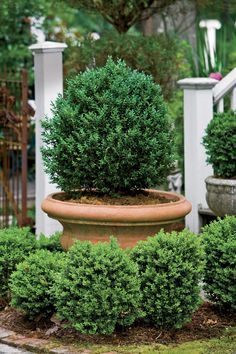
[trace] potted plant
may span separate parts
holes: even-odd
[[[203,144],[206,150],[207,158],[207,162],[213,166],[214,176],[207,177],[205,181],[207,190],[206,197],[209,207],[217,216],[232,215],[236,215],[236,113],[232,111],[215,114],[213,118],[208,125],[206,130],[206,134],[203,139]]]
[[[61,241],[64,248],[68,248],[76,239],[97,241],[108,240],[110,235],[116,236],[121,246],[126,247],[134,245],[136,241],[155,234],[160,228],[184,217],[191,209],[190,203],[181,195],[148,189],[164,181],[174,161],[173,146],[173,130],[167,116],[160,86],[154,83],[151,77],[130,68],[122,61],[114,62],[110,57],[104,67],[88,70],[69,80],[63,98],[60,94],[52,107],[53,117],[42,122],[42,137],[44,144],[42,151],[46,174],[48,173],[52,182],[57,184],[64,192],[48,196],[42,203],[42,209],[51,217],[56,219],[62,224],[64,229]]]

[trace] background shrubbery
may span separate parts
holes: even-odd
[[[185,323],[191,320],[192,313],[198,308],[200,302],[199,291],[200,293],[199,282],[202,276],[203,264],[203,250],[200,244],[200,241],[197,236],[187,230],[180,233],[173,232],[169,234],[161,230],[155,237],[151,237],[146,241],[140,241],[132,251],[132,259],[138,264],[141,283],[141,293],[143,294],[142,307],[146,315],[146,319],[158,327],[165,328],[180,328]]]
[[[236,311],[236,217],[232,216],[228,216],[223,219],[219,219],[204,227],[203,230],[202,236],[205,247],[206,257],[206,264],[204,276],[204,289],[206,292],[209,299],[224,308]]]
[[[165,99],[169,99],[173,96],[173,92],[176,87],[176,80],[189,76],[190,66],[185,58],[188,51],[188,45],[183,41],[172,36],[157,35],[149,36],[126,34],[121,34],[111,31],[103,33],[100,39],[95,41],[88,38],[83,41],[80,46],[70,48],[70,56],[66,56],[65,69],[68,77],[71,77],[80,72],[92,67],[101,67],[105,65],[108,57],[111,56],[114,60],[121,59],[125,61],[130,68],[136,69],[152,76],[155,82],[161,86]]]

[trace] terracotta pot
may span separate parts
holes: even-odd
[[[43,211],[47,213],[49,217],[56,219],[63,225],[63,234],[61,240],[62,245],[64,249],[68,249],[77,239],[82,240],[89,240],[93,242],[104,241],[109,241],[109,237],[112,235],[116,237],[122,248],[133,247],[137,241],[145,239],[149,236],[153,236],[162,228],[168,227],[175,222],[180,220],[191,211],[191,204],[182,196],[175,193],[152,190],[148,190],[149,193],[161,195],[169,199],[177,199],[177,201],[163,204],[145,205],[101,205],[81,204],[55,199],[55,196],[64,193],[55,193],[50,195],[43,201],[42,206]]]
[[[232,215],[236,215],[236,179],[225,179],[217,178],[210,176],[205,180],[207,190],[206,197],[207,202],[210,209],[218,216]]]

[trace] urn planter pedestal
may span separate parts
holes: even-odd
[[[61,238],[61,242],[64,249],[68,249],[76,240],[89,240],[93,242],[104,241],[109,241],[110,236],[116,237],[119,243],[122,248],[133,247],[137,241],[146,239],[149,236],[153,236],[162,228],[168,229],[174,223],[185,217],[191,210],[191,204],[186,200],[184,196],[175,193],[153,190],[148,190],[148,192],[154,195],[160,195],[170,200],[175,200],[168,203],[147,205],[104,205],[82,204],[66,201],[58,200],[58,195],[63,193],[55,193],[50,195],[43,201],[42,206],[43,211],[50,217],[59,221],[63,227],[63,234]]]

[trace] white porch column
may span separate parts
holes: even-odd
[[[213,96],[212,89],[218,81],[210,78],[188,78],[183,80],[178,81],[179,86],[184,90],[184,134],[185,182],[185,196],[192,204],[192,210],[185,220],[187,228],[196,233],[199,233],[201,225],[200,219],[198,211],[200,207],[204,208],[208,208],[206,203],[205,196],[206,190],[204,181],[206,177],[213,174],[211,166],[206,164],[206,157],[205,150],[202,144],[202,139],[205,133],[205,130],[209,122],[213,116]]]
[[[216,42],[216,30],[219,30],[221,27],[221,23],[217,20],[212,19],[214,20],[204,20],[200,21],[199,26],[202,28],[206,28],[207,31],[205,37],[205,61],[207,69],[209,69],[208,57],[208,53],[210,55],[210,59],[212,67],[216,66],[215,65]]]
[[[49,236],[56,231],[61,230],[60,224],[56,221],[48,217],[41,209],[42,200],[49,194],[56,190],[56,186],[51,184],[47,175],[44,173],[42,159],[40,148],[42,144],[41,135],[41,124],[40,122],[46,115],[50,117],[51,113],[51,102],[55,100],[58,94],[63,92],[63,77],[62,54],[67,45],[63,43],[49,42],[43,42],[29,46],[34,55],[35,77],[35,89],[36,117],[35,115],[36,125],[35,129],[36,133],[36,234],[38,235],[42,233]]]

